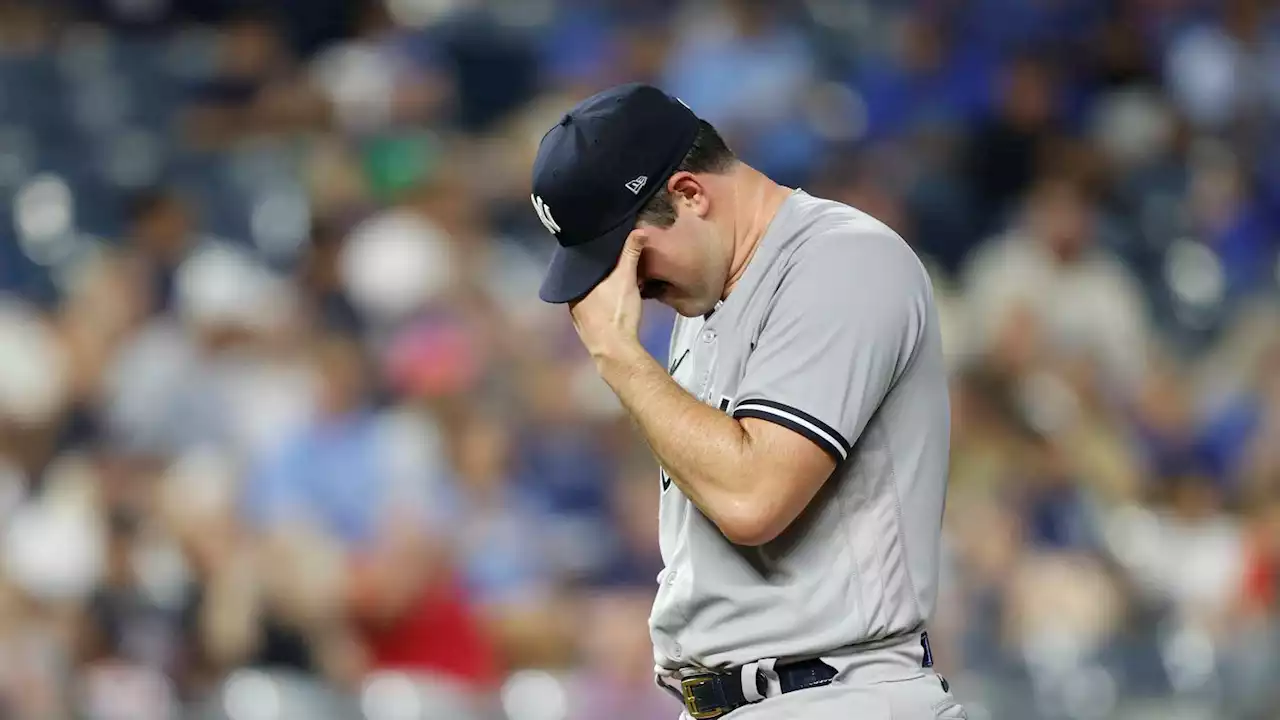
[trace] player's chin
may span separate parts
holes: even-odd
[[[678,314],[688,317],[693,317],[687,309],[688,303],[684,299],[668,294],[665,294],[648,298],[673,309]]]
[[[660,300],[664,304],[672,308],[680,315],[687,318],[694,318],[703,317],[714,308],[714,303],[708,303],[686,297],[668,297]]]
[[[641,297],[647,300],[654,300],[673,309],[682,316],[691,318],[703,316],[714,307],[714,300],[709,303],[681,291],[677,286],[665,281],[650,281],[642,284]]]

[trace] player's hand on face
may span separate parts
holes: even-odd
[[[639,287],[638,270],[643,241],[639,235],[633,234],[627,240],[615,269],[589,293],[581,299],[568,305],[576,329],[585,347],[593,357],[600,358],[630,349],[638,343],[638,334],[643,305]]]

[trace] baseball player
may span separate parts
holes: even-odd
[[[605,90],[573,107],[542,139],[533,169],[532,200],[537,216],[559,242],[539,294],[545,302],[567,304],[580,339],[661,464],[660,544],[665,566],[650,620],[658,681],[684,703],[684,719],[918,720],[967,717],[933,664],[926,628],[937,598],[939,550],[949,448],[948,389],[930,280],[914,253],[890,228],[854,208],[779,185],[735,157],[715,130],[679,100],[650,85],[630,84]],[[644,297],[656,299],[678,311],[667,367],[660,366],[636,339]]]

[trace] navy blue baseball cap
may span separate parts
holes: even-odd
[[[542,138],[533,167],[531,201],[542,224],[559,242],[538,294],[548,303],[569,303],[586,295],[613,270],[641,209],[664,186],[695,142],[700,120],[682,101],[651,85],[633,83],[606,89],[578,103]]]

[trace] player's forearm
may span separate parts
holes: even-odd
[[[598,369],[632,417],[656,457],[685,495],[729,536],[734,528],[749,525],[759,511],[761,496],[755,487],[760,474],[749,471],[753,464],[751,439],[737,420],[697,400],[677,384],[643,348],[638,345],[597,359]]]

